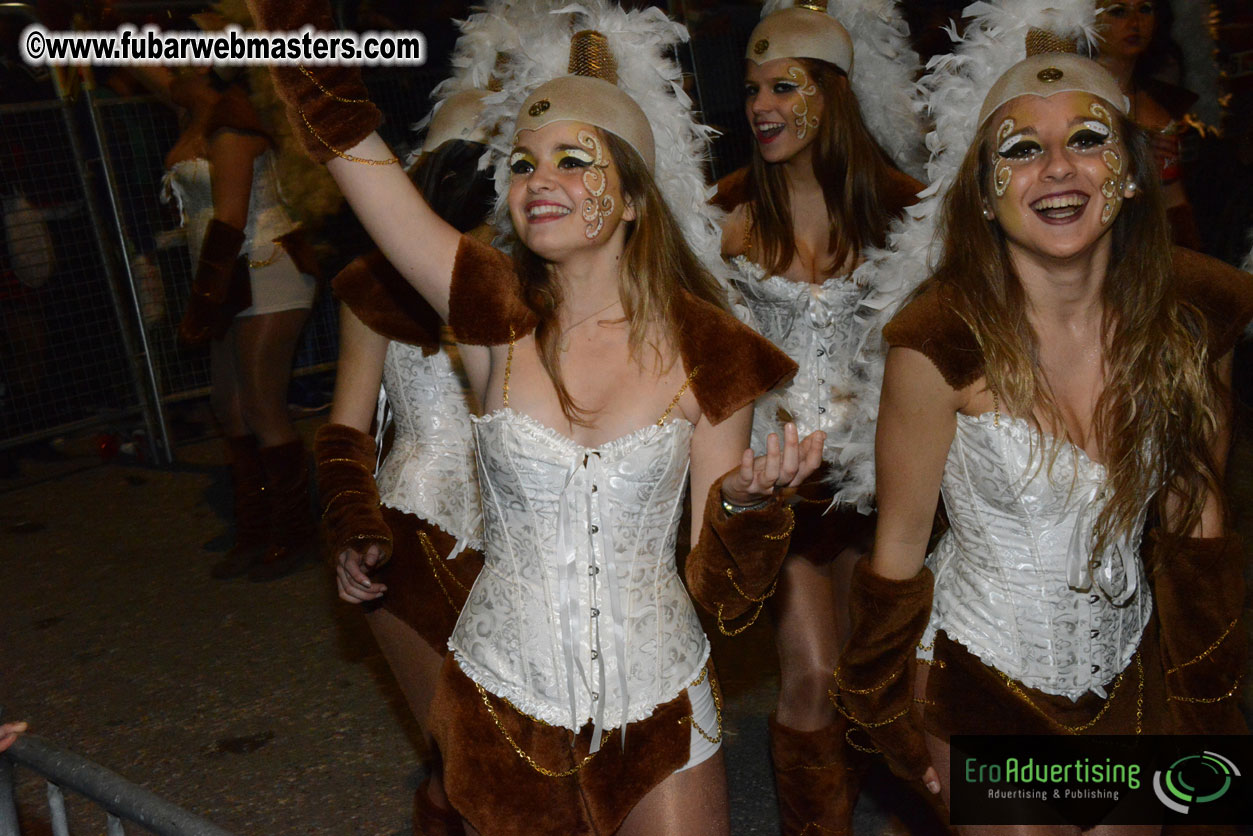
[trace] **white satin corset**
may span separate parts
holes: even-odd
[[[867,289],[844,277],[833,277],[820,284],[795,282],[774,274],[767,276],[763,268],[741,255],[732,259],[731,280],[752,312],[756,328],[800,366],[792,380],[758,400],[754,411],[753,448],[763,450],[767,434],[782,431],[781,408],[792,416],[802,437],[820,429],[828,434],[825,460],[834,463],[840,461],[837,446],[865,432],[854,432],[855,427],[866,425],[858,401],[870,394],[868,376],[859,370],[858,355],[866,334],[867,323],[857,315]],[[879,393],[875,390],[870,412],[873,417]]]
[[[676,536],[688,470],[692,424],[681,419],[646,427],[595,448],[584,447],[533,419],[506,407],[473,421],[483,502],[485,561],[448,644],[460,666],[471,679],[543,722],[576,730],[592,720],[597,744],[603,731],[648,717],[658,705],[674,698],[696,679],[708,656],[708,643],[675,565]]]
[[[267,260],[273,253],[273,241],[299,226],[290,217],[281,198],[275,166],[275,154],[268,150],[254,159],[252,184],[245,238],[242,251],[256,261]],[[194,158],[180,161],[167,171],[163,180],[162,198],[166,201],[172,198],[176,201],[186,233],[193,266],[197,263],[206,228],[214,216],[210,162],[203,158]]]
[[[467,390],[457,364],[446,348],[427,356],[417,347],[393,341],[389,344],[383,368],[383,384],[392,412],[394,431],[392,446],[376,477],[382,502],[390,507],[413,514],[436,525],[457,539],[462,547],[481,548],[482,522]]]
[[[1139,553],[1139,524],[1135,536],[1122,538],[1096,556],[1089,541],[1096,518],[1105,503],[1105,469],[1072,444],[1063,444],[1049,472],[1046,445],[1053,443],[1022,419],[989,413],[975,417],[959,414],[941,485],[950,526],[927,561],[936,577],[932,617],[923,644],[928,646],[939,629],[990,665],[1027,686],[1075,700],[1089,690],[1104,698],[1107,686],[1131,661],[1153,605]]]

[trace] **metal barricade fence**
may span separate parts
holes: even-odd
[[[31,770],[45,778],[48,810],[52,836],[68,836],[71,832],[64,790],[71,790],[103,809],[107,836],[125,836],[124,822],[134,823],[159,836],[233,836],[229,832],[201,817],[184,810],[92,761],[56,747],[37,737],[23,736],[5,753],[0,755],[0,836],[20,836],[15,796],[14,763]]]

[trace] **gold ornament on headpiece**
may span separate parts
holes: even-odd
[[[617,73],[617,64],[605,35],[594,30],[582,30],[572,36],[567,72],[571,74],[602,79],[616,85],[618,80]]]
[[[819,12],[824,13],[828,12],[828,4],[827,0],[804,0],[796,4],[797,7]]]
[[[1028,57],[1043,54],[1069,53],[1074,54],[1078,52],[1076,40],[1064,38],[1048,30],[1031,27],[1026,36],[1026,53]]]

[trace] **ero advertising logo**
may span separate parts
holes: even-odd
[[[1206,751],[1200,754],[1187,755],[1176,760],[1166,770],[1155,770],[1153,780],[1153,789],[1160,802],[1171,810],[1184,815],[1190,814],[1194,805],[1202,805],[1217,801],[1227,795],[1241,774],[1236,764],[1227,757],[1211,751]]]

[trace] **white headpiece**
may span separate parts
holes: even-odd
[[[696,255],[715,276],[724,278],[726,269],[721,257],[720,213],[707,203],[712,194],[703,172],[713,131],[694,120],[691,100],[683,89],[682,71],[673,54],[676,46],[688,40],[687,30],[656,8],[626,11],[607,0],[588,0],[561,6],[548,14],[530,14],[527,28],[518,27],[520,42],[499,68],[502,90],[485,99],[485,119],[498,120],[499,130],[489,146],[497,180],[497,228],[509,229],[506,199],[510,174],[508,161],[520,108],[540,85],[568,74],[571,34],[588,29],[602,34],[617,64],[617,87],[635,102],[646,117],[655,146],[653,178]]]
[[[900,14],[896,0],[829,0],[825,3],[805,3],[806,8],[790,10],[788,14],[811,20],[814,6],[825,6],[836,27],[844,31],[850,55],[847,64],[824,57],[811,47],[825,41],[837,43],[837,39],[824,37],[792,38],[793,47],[772,43],[766,54],[772,57],[808,57],[826,60],[844,69],[861,107],[863,119],[874,137],[902,171],[921,180],[926,156],[923,140],[925,128],[917,106],[912,98],[915,80],[921,71],[919,59],[910,43],[908,26]],[[801,5],[794,0],[768,0],[763,7],[763,19],[759,29],[767,24],[767,18],[783,14],[782,10]],[[754,33],[748,44],[749,58],[764,62],[751,54],[760,37]],[[810,26],[810,33],[826,35],[826,30]],[[797,52],[777,52],[787,48],[801,50]]]

